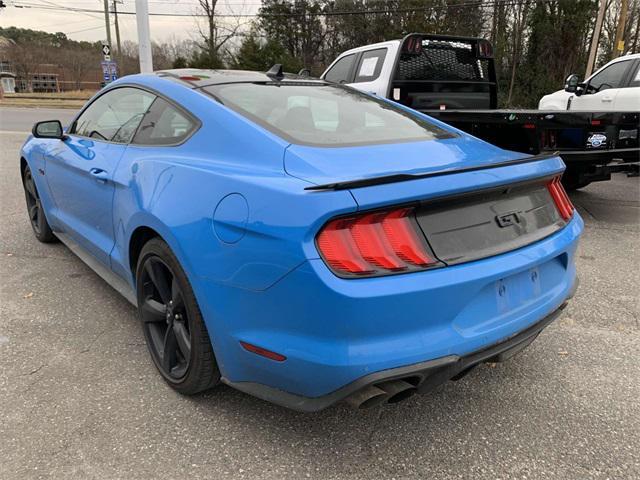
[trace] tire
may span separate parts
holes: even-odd
[[[146,342],[154,364],[167,383],[180,394],[191,395],[212,388],[220,382],[220,376],[209,336],[191,286],[177,259],[167,244],[159,238],[154,238],[145,244],[140,255],[136,270],[136,285],[138,305],[138,312]]]
[[[35,236],[41,243],[51,243],[57,240],[50,227],[46,218],[39,194],[29,166],[25,166],[22,177],[27,207],[28,218]]]

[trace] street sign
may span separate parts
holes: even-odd
[[[118,77],[117,72],[117,66],[116,62],[110,62],[109,67],[109,71],[111,79],[111,81],[113,81],[117,80]]]
[[[103,75],[103,79],[105,83],[109,83],[113,81],[117,80],[118,76],[117,63],[113,61],[102,61],[101,64]]]
[[[111,61],[111,57],[110,53],[111,53],[110,45],[103,42],[101,50],[103,57],[103,61],[107,62]]]

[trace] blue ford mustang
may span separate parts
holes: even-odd
[[[410,109],[326,81],[285,75],[276,67],[268,72],[177,70],[125,77],[97,93],[65,130],[58,121],[38,122],[22,150],[20,163],[30,221],[37,239],[46,243],[58,238],[136,306],[152,359],[164,379],[179,392],[190,395],[222,382],[271,402],[304,411],[316,411],[343,400],[360,407],[398,401],[462,376],[483,361],[502,361],[527,346],[560,312],[576,288],[575,252],[583,224],[559,182],[565,165],[557,155],[530,157],[500,149]]]

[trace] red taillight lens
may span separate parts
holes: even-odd
[[[566,221],[571,218],[575,209],[570,200],[561,182],[561,177],[554,177],[552,181],[547,184],[547,187],[553,199],[557,209],[562,219]]]
[[[402,208],[388,211],[369,213],[354,217],[336,219],[327,223],[317,237],[317,245],[324,260],[335,273],[342,276],[370,276],[429,268],[438,263],[429,253],[425,244],[418,235],[417,226],[412,218],[413,208]]]

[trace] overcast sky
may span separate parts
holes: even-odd
[[[0,27],[12,26],[52,32],[64,32],[70,39],[79,40],[97,41],[106,39],[104,13],[69,11],[61,8],[77,8],[103,11],[104,0],[4,0],[8,7],[0,11]],[[148,0],[149,11],[153,13],[167,13],[188,15],[180,17],[172,17],[150,16],[150,25],[152,40],[163,41],[173,38],[184,39],[193,38],[197,35],[196,19],[190,16],[197,12],[197,0]],[[237,14],[254,14],[259,10],[260,0],[219,0],[218,13]],[[135,15],[118,15],[121,39],[137,41],[136,22]],[[135,0],[118,0],[118,10],[122,12],[135,12]],[[115,43],[115,32],[112,24],[111,33],[113,42]],[[39,6],[52,9],[35,8]],[[249,21],[250,17],[242,20]],[[113,25],[113,15],[111,21]]]

